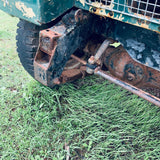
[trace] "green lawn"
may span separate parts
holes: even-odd
[[[0,100],[0,159],[5,160],[65,160],[68,155],[73,160],[105,160],[109,159],[122,160],[140,159],[145,160],[160,159],[160,108],[157,107],[109,82],[97,77],[93,76],[57,87],[52,90],[43,86],[31,78],[24,70],[19,61],[16,51],[16,39],[15,41],[17,19],[9,16],[0,11]]]

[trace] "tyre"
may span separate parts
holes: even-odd
[[[39,42],[39,35],[40,27],[32,23],[28,22],[24,20],[20,20],[18,24],[16,25],[18,26],[16,39],[17,41],[17,49],[18,55],[23,66],[26,71],[33,77],[34,77],[34,68],[33,64],[34,62],[34,58],[36,54],[38,48]]]

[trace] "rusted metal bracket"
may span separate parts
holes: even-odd
[[[44,85],[48,86],[49,84],[58,83],[57,80],[58,79],[52,79],[52,73],[49,71],[48,71],[52,64],[52,60],[55,54],[55,53],[57,46],[57,40],[62,36],[61,34],[50,29],[48,29],[40,32],[40,43],[39,48],[36,55],[34,62],[34,67],[35,79],[42,83]]]
[[[65,68],[65,66],[71,55],[72,54],[79,48],[83,48],[85,46],[86,42],[86,41],[91,34],[92,30],[91,31],[92,26],[91,24],[92,18],[90,14],[88,13],[82,12],[81,10],[75,11],[77,10],[74,10],[64,16],[61,21],[54,26],[48,29],[40,31],[40,42],[38,51],[34,60],[34,65],[35,79],[42,83],[43,84],[52,88],[55,84],[58,84],[66,82],[83,75],[82,71],[81,73],[81,69],[77,71],[77,68],[72,68],[72,70],[68,70],[68,74]]]

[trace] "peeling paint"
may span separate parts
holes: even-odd
[[[94,13],[95,14],[103,16],[107,16],[106,15],[105,9],[103,9],[97,8],[96,11],[94,11],[92,5],[89,9],[89,11]]]
[[[95,7],[100,8],[102,7],[102,4],[98,2],[92,2],[91,5]]]
[[[113,9],[114,8],[114,4],[111,3],[110,5],[105,5],[101,3],[97,2],[92,2],[92,4],[91,5],[97,8],[99,8],[103,9],[103,7],[109,9]]]
[[[117,15],[118,16],[114,17],[114,11],[111,16],[110,13],[106,13],[106,10],[104,9],[97,8],[96,11],[93,11],[93,7],[90,7],[89,11],[90,11],[98,15],[103,16],[104,16],[116,19],[116,20],[123,21],[124,19],[123,14]]]
[[[149,25],[147,24],[146,23],[146,22],[139,24],[138,21],[135,25],[139,26],[143,28],[149,29]]]
[[[117,20],[118,20],[122,21],[124,18],[122,14],[121,13],[118,17],[118,15],[114,18]]]
[[[121,21],[127,23],[140,27],[151,30],[155,32],[160,33],[160,29],[159,25],[160,23],[160,19],[150,17],[146,15],[145,17],[143,14],[139,14],[132,12],[133,11],[129,8],[125,8],[127,9],[125,11],[124,8],[119,9],[121,10],[117,10],[117,6],[114,6],[115,3],[115,5],[120,2],[115,0],[111,1],[109,5],[109,2],[108,5],[104,5],[106,4],[102,2],[104,1],[96,0],[88,0],[88,1],[82,0],[77,0],[75,5],[76,7],[80,7],[82,9],[88,10],[93,13],[100,16],[107,17]],[[82,1],[83,1],[83,7],[82,5]],[[120,11],[123,10],[122,12]]]
[[[134,25],[135,26],[143,28],[154,31],[155,32],[159,34],[160,34],[160,32],[149,27],[150,26],[146,24],[147,26],[146,28],[144,24],[143,25],[138,23],[137,21],[137,23],[133,23],[131,22],[125,21],[125,23]]]
[[[15,4],[16,8],[22,12],[23,14],[23,16],[25,16],[29,18],[37,17],[36,16],[34,12],[33,12],[32,8],[27,8],[24,3],[20,2],[16,2]]]
[[[79,1],[84,7],[85,5],[85,0],[76,0]]]
[[[101,8],[96,8],[96,9],[95,11],[93,6],[90,6],[89,11],[94,13],[95,14],[105,17],[107,17],[115,19],[120,21],[124,21],[125,17],[123,14],[118,15],[114,16],[114,12],[113,11],[111,15],[109,11],[109,13],[106,13],[106,10]],[[148,21],[144,20],[145,21],[139,22],[137,21],[136,23],[128,22],[130,21],[125,21],[125,23],[132,24],[136,26],[151,30],[156,31],[158,33],[160,32],[155,30],[154,30],[149,27],[149,25]]]
[[[9,4],[8,0],[2,0],[4,8],[5,7],[7,6],[5,5],[9,5]]]
[[[106,13],[106,10],[102,8],[96,8],[96,11],[94,11],[93,6],[90,6],[89,11],[94,13],[95,14],[105,17],[108,17],[113,18],[114,16],[114,11],[112,15],[109,14],[111,13]]]

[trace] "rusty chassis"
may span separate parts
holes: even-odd
[[[156,48],[156,44],[145,38],[144,37],[152,34],[159,45],[159,38],[153,31],[144,31],[142,37],[135,38],[136,33],[142,32],[140,28],[119,22],[114,22],[113,20],[100,18],[85,11],[79,10],[73,10],[67,14],[55,25],[48,29],[42,30],[40,33],[39,48],[34,60],[34,67],[35,79],[43,84],[52,88],[56,85],[67,82],[93,74],[100,76],[124,88],[154,104],[160,107],[160,94],[160,73],[159,71],[160,67],[150,65],[145,63],[146,56],[151,56],[150,54],[152,50],[159,53],[159,48]],[[137,54],[141,53],[142,57],[140,61],[133,57],[133,53]],[[138,46],[140,50],[137,50]],[[152,93],[146,93],[152,91]]]
[[[112,82],[112,83],[116,83],[115,84],[120,86],[125,89],[131,92],[148,101],[160,107],[160,99],[140,89],[134,86],[119,79],[114,77],[110,74],[109,74],[106,72],[100,69],[102,68],[98,67],[94,69],[94,70],[90,68],[90,70],[92,70],[95,75],[100,76]],[[87,65],[87,62],[82,60],[79,58],[73,55],[71,57],[76,60],[83,64],[83,65]],[[93,57],[92,58],[93,60]]]

